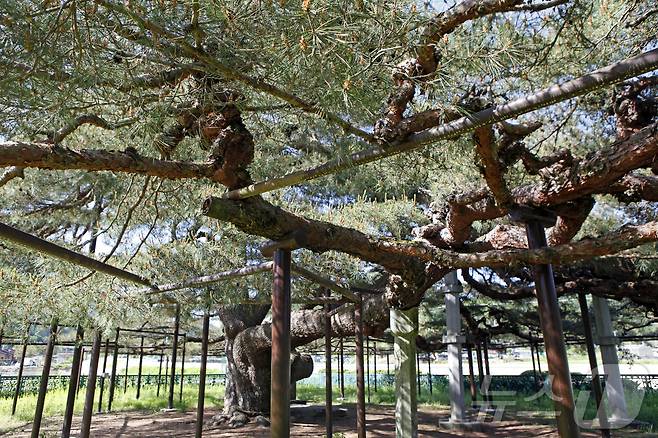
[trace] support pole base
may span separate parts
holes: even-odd
[[[482,422],[470,421],[459,421],[446,420],[442,421],[439,421],[439,426],[441,429],[457,431],[483,432],[485,428]]]

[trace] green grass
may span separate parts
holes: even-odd
[[[495,396],[493,404],[496,405],[496,401],[503,402],[507,416],[511,418],[515,416],[517,412],[530,411],[537,413],[541,417],[552,417],[555,408],[553,400],[545,395],[533,400],[528,400],[529,394],[518,394],[511,396]],[[650,391],[645,393],[636,420],[648,423],[653,430],[658,430],[658,392]],[[433,388],[433,393],[429,394],[427,387],[423,386],[421,393],[418,397],[419,404],[436,408],[449,408],[449,399],[447,387],[436,383]],[[325,391],[323,386],[317,385],[297,384],[297,398],[318,403],[324,403]],[[371,385],[370,396],[370,403],[376,405],[395,405],[396,397],[394,386],[379,386],[376,393]],[[356,403],[356,387],[346,385],[344,403]],[[588,420],[595,418],[596,412],[594,397],[590,396],[584,418]],[[333,387],[333,400],[338,403],[340,394],[338,387]],[[465,391],[465,402],[467,406],[471,403],[470,393]],[[633,412],[634,408],[629,400],[629,412]],[[579,391],[576,390],[574,395],[577,399]]]
[[[136,388],[128,388],[124,395],[123,388],[117,388],[113,404],[113,411],[137,410],[154,412],[167,407],[166,388],[161,387],[160,397],[156,397],[157,386],[150,386],[141,388],[140,400],[135,400]],[[0,399],[0,433],[32,421],[37,399],[37,395],[27,395],[18,400],[16,413],[12,418],[11,414],[12,398]],[[54,390],[47,394],[44,409],[44,418],[51,417],[63,417],[66,402],[67,389]],[[179,402],[179,390],[177,385],[175,392],[175,408],[183,410],[196,409],[198,385],[185,385],[183,391],[183,399]],[[205,397],[205,406],[221,407],[223,403],[224,386],[207,386]],[[81,414],[84,404],[85,388],[81,388],[74,406],[74,413]],[[106,386],[104,393],[103,411],[107,408],[108,391]],[[99,388],[97,388],[95,396],[94,413],[96,412],[99,395]]]
[[[325,386],[302,384],[297,384],[297,399],[306,400],[318,403],[324,403],[325,397]],[[374,392],[374,386],[371,386],[370,395],[370,404],[391,405],[395,404],[396,399],[395,386],[378,386],[378,391]],[[420,404],[438,407],[449,407],[449,399],[447,391],[439,388],[430,395],[428,391],[424,389],[418,399]],[[356,386],[345,386],[345,397],[343,402],[352,403],[356,402]],[[338,402],[340,395],[339,387],[333,386],[333,401]],[[366,402],[368,402],[367,393],[366,391]]]
[[[156,386],[142,387],[140,399],[135,400],[136,388],[130,387],[124,395],[123,389],[118,387],[113,404],[113,411],[136,410],[154,412],[166,407],[166,398],[165,387],[161,388],[160,397],[156,397]],[[28,422],[32,421],[36,402],[36,395],[29,395],[19,399],[16,415],[11,417],[11,399],[0,399],[0,432],[9,430]],[[510,397],[495,397],[499,400],[514,401],[513,406],[507,405],[506,412],[511,418],[519,411],[531,411],[541,416],[550,417],[554,409],[553,401],[547,395],[534,400],[526,400],[528,395],[518,394]],[[636,419],[651,424],[654,430],[658,429],[658,392],[652,391],[646,393]],[[419,404],[436,408],[449,409],[448,391],[445,385],[435,384],[431,396],[425,385],[418,399]],[[62,417],[64,410],[67,390],[61,389],[48,393],[44,411],[44,417]],[[320,404],[324,403],[325,389],[322,385],[297,384],[297,398]],[[380,386],[376,393],[371,385],[370,396],[370,403],[374,405],[395,405],[396,397],[394,386]],[[178,398],[178,386],[175,393],[175,405],[177,409],[188,410],[196,408],[198,385],[185,385],[181,402]],[[206,406],[221,407],[223,403],[224,386],[207,386],[205,402]],[[356,403],[356,387],[346,386],[344,403]],[[81,388],[74,408],[77,414],[81,413],[84,401],[84,388]],[[594,403],[591,399],[584,418],[591,419],[595,414]],[[337,386],[333,388],[334,401],[339,403],[340,392]],[[106,387],[103,409],[106,409],[108,392]],[[465,403],[470,404],[470,394],[466,391]],[[95,409],[97,406],[99,392],[97,387]],[[577,398],[578,391],[574,394]]]

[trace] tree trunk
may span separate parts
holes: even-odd
[[[270,378],[271,324],[262,322],[269,310],[269,305],[232,305],[219,307],[218,313],[225,329],[225,351],[227,360],[226,385],[223,413],[214,418],[215,423],[227,423],[232,427],[238,427],[248,422],[250,417],[268,413],[270,406]],[[311,356],[298,354],[294,351],[296,347],[307,344],[324,336],[324,309],[295,310],[291,316],[291,343],[293,350],[291,360],[291,380],[296,381],[310,376],[314,370]],[[383,295],[375,295],[364,302],[364,319],[368,334],[380,334],[388,324],[386,302]],[[331,326],[332,336],[341,337],[353,336],[354,326],[352,304],[345,304],[331,316]]]

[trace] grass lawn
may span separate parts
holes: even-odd
[[[113,404],[113,411],[129,410],[156,411],[167,407],[165,388],[161,388],[160,397],[156,397],[156,386],[142,387],[140,399],[136,400],[136,388],[130,387],[125,394],[122,388],[118,388]],[[506,406],[507,418],[513,418],[517,412],[534,412],[537,417],[550,417],[553,410],[553,402],[548,396],[544,395],[534,400],[528,400],[528,395],[519,394],[510,396],[494,396],[494,403],[503,401]],[[10,430],[32,420],[36,402],[36,395],[29,395],[19,399],[16,415],[11,417],[11,399],[0,399],[0,432]],[[658,392],[651,391],[646,393],[639,409],[636,419],[651,426],[653,430],[658,430]],[[435,385],[431,395],[425,386],[418,398],[419,404],[444,409],[449,407],[448,392],[444,385]],[[47,393],[44,417],[63,417],[67,391],[63,389]],[[297,384],[297,398],[320,404],[324,402],[325,389],[321,385]],[[374,405],[395,405],[396,397],[394,386],[379,385],[377,393],[371,385],[370,396],[370,403]],[[196,407],[198,385],[184,385],[182,402],[178,400],[178,386],[175,393],[175,407],[182,410],[190,410]],[[224,386],[207,386],[205,402],[206,406],[222,407],[223,402]],[[346,385],[344,403],[356,403],[356,387]],[[81,413],[84,401],[84,388],[81,388],[75,406],[75,413]],[[593,400],[590,401],[584,418],[589,419],[594,417],[595,413]],[[340,402],[339,388],[334,386],[334,402]],[[103,410],[107,408],[108,387],[105,388]],[[470,394],[466,390],[465,399],[466,405],[470,404]],[[629,412],[639,407],[629,403]],[[95,408],[97,408],[99,392],[97,387]]]
[[[160,393],[160,397],[156,397],[156,386],[141,387],[140,399],[136,400],[136,388],[130,386],[124,394],[123,388],[117,388],[113,404],[113,411],[132,410],[157,411],[167,407],[167,396],[166,389],[162,387]],[[28,395],[19,399],[16,412],[12,418],[11,414],[12,398],[0,399],[0,432],[5,432],[25,423],[32,421],[37,399],[37,395]],[[66,402],[67,390],[61,389],[47,393],[44,409],[44,417],[63,417]],[[195,409],[197,402],[198,385],[184,385],[182,401],[179,401],[179,390],[177,385],[175,392],[175,407],[182,410]],[[224,386],[207,386],[205,397],[205,406],[223,406]],[[74,409],[76,413],[81,413],[84,406],[85,388],[81,388],[77,398]],[[104,393],[103,411],[107,409],[107,403],[108,391],[106,386]],[[96,412],[100,392],[97,386],[95,397],[94,412]]]

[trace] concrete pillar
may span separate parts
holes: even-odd
[[[599,344],[606,378],[605,391],[611,422],[626,420],[628,416],[622,381],[618,363],[617,348],[618,340],[613,331],[608,300],[593,295],[592,302]]]
[[[396,377],[396,438],[417,438],[418,434],[417,413],[416,372],[416,340],[418,329],[418,307],[407,310],[391,309],[390,314],[391,330],[394,336],[394,354],[397,366]]]
[[[450,422],[462,422],[464,418],[464,389],[462,359],[462,344],[466,340],[461,334],[461,320],[459,295],[462,291],[462,287],[457,277],[457,271],[452,271],[444,277],[444,283],[446,314],[446,334],[443,339],[443,342],[448,345],[447,349],[448,353],[448,368],[449,392],[451,407]]]

